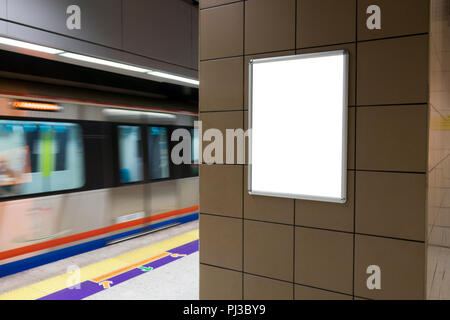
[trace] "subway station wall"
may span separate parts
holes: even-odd
[[[430,88],[429,143],[428,186],[428,217],[427,256],[428,260],[427,269],[427,298],[432,299],[450,299],[450,277],[448,273],[448,268],[450,240],[450,141],[450,1],[440,0],[432,0],[431,13],[430,44]]]
[[[248,0],[244,1],[200,0],[200,115],[204,128],[246,128],[248,113],[248,63],[250,59],[343,49],[350,52],[348,159],[348,203],[337,204],[256,196],[250,196],[247,191],[247,165],[203,164],[200,170],[200,299],[424,299],[426,295],[426,221],[428,152],[429,24],[430,0]],[[367,286],[367,267],[377,265],[381,270],[381,290],[370,290]],[[381,29],[368,30],[366,22],[370,15],[365,12],[370,5],[377,5],[381,10]],[[281,159],[281,163],[273,163],[273,170],[277,170],[287,159]]]
[[[93,1],[79,0],[0,0],[0,33],[13,37],[80,53],[113,59],[196,77],[198,66],[198,7],[190,1],[182,0],[100,0]],[[72,29],[67,26],[67,21],[71,15],[67,10],[70,5],[77,5],[81,10],[81,29]]]

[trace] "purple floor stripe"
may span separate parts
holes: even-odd
[[[46,296],[40,298],[37,300],[80,300],[87,297],[104,290],[107,290],[100,284],[89,280],[81,283],[79,287],[66,288]],[[110,287],[112,287],[135,277],[151,271],[147,271],[137,268],[136,268],[105,280],[106,281],[111,281]],[[196,240],[186,244],[167,251],[172,254],[182,254],[189,255],[198,251],[199,247],[199,241]],[[184,256],[178,257],[168,256],[149,263],[142,267],[157,269],[169,263],[182,258]]]

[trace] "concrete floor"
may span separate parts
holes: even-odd
[[[138,277],[109,290],[116,289],[111,293],[102,292],[92,297],[92,299],[179,299],[176,297],[183,297],[183,299],[198,299],[198,271],[199,259],[197,253],[174,262],[156,270],[151,274]],[[58,261],[9,276],[0,278],[0,295],[59,275],[67,272],[69,267],[76,266],[80,268],[153,244],[172,238],[190,231],[198,229],[198,220],[181,225],[99,249]],[[153,286],[156,290],[147,290]],[[175,283],[179,284],[178,288],[174,287]],[[167,283],[167,289],[163,286]],[[123,291],[119,290],[123,287]]]

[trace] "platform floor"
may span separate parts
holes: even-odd
[[[32,269],[0,279],[0,300],[69,299],[104,300],[181,299],[198,299],[199,268],[198,241],[198,220],[151,234],[119,243]]]

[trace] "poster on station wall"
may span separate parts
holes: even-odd
[[[317,201],[346,203],[348,87],[348,52],[343,50],[250,60],[249,69],[249,122],[250,134],[248,191],[252,195],[282,197]]]

